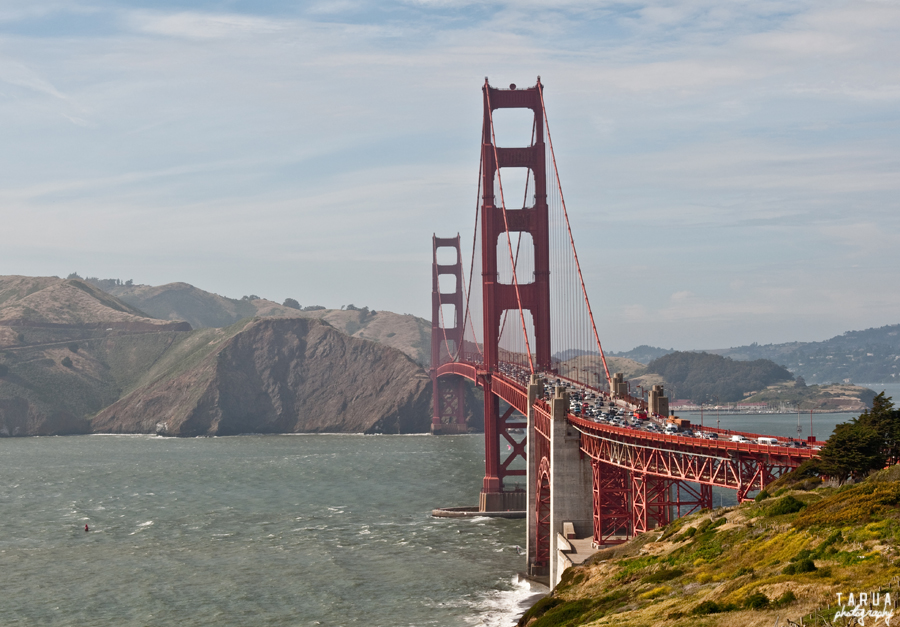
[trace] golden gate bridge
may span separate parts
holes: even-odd
[[[565,563],[560,549],[573,537],[589,539],[593,548],[619,543],[693,511],[712,508],[712,486],[734,489],[740,502],[816,453],[813,446],[798,449],[771,437],[762,445],[757,434],[741,433],[748,442],[690,437],[600,423],[571,410],[570,391],[596,398],[595,403],[615,410],[648,412],[663,421],[667,412],[657,396],[631,395],[627,381],[609,371],[582,274],[557,167],[544,100],[544,89],[539,76],[534,87],[501,89],[491,86],[486,77],[483,89],[483,123],[474,232],[468,268],[464,268],[461,237],[433,238],[433,275],[431,372],[434,393],[433,434],[466,433],[466,379],[482,389],[484,396],[485,473],[478,506],[480,513],[525,512],[528,521],[526,548],[529,575],[556,583]],[[510,108],[532,112],[531,143],[526,146],[498,146],[494,115]],[[733,435],[738,432],[704,428],[706,433]],[[507,175],[519,169],[518,190]]]

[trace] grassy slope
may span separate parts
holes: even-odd
[[[870,389],[850,384],[812,385],[803,387],[797,387],[793,381],[772,386],[747,398],[746,402],[767,402],[771,403],[788,402],[802,409],[831,410],[862,410],[865,406],[870,406],[875,393]]]
[[[900,574],[897,558],[900,545],[900,467],[895,467],[859,485],[840,488],[819,488],[811,492],[795,491],[755,503],[691,515],[615,549],[600,551],[587,564],[569,569],[554,594],[535,605],[518,624],[539,627],[587,625],[658,626],[742,626],[775,624],[776,617],[813,624],[816,615],[833,618],[837,593],[890,591],[893,599],[900,593],[895,580]],[[809,505],[798,513],[779,514],[772,510],[787,495]],[[769,600],[768,607],[749,609],[744,605],[757,592]],[[803,561],[809,557],[816,570],[799,574],[785,574]],[[715,603],[720,611],[711,613],[699,611],[703,602]],[[786,600],[790,591],[796,600]]]
[[[265,299],[236,300],[223,297],[184,283],[173,283],[161,286],[116,286],[108,288],[109,293],[160,319],[189,321],[194,328],[225,327],[247,317],[301,317],[322,319],[348,335],[378,342],[401,350],[418,363],[427,366],[430,359],[430,322],[414,316],[382,311],[375,313],[357,310],[323,309],[312,311],[295,310]]]

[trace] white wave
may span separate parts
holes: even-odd
[[[523,613],[528,609],[538,600],[549,593],[549,589],[540,584],[516,577],[512,580],[510,589],[493,591],[487,594],[472,606],[476,615],[466,618],[467,624],[479,627],[510,627],[514,626]]]

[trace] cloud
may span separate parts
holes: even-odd
[[[174,13],[135,11],[126,13],[125,23],[131,28],[142,33],[201,40],[266,35],[282,32],[286,26],[280,21],[258,17],[235,14],[211,14],[187,11]]]
[[[190,280],[229,294],[278,293],[286,276],[300,302],[368,301],[372,306],[429,315],[431,234],[471,237],[477,176],[482,83],[530,85],[541,74],[568,208],[599,323],[623,350],[644,342],[678,346],[728,344],[785,336],[835,333],[895,315],[897,302],[882,294],[886,270],[900,265],[900,148],[897,101],[900,97],[900,23],[898,3],[670,0],[473,3],[472,1],[319,3],[298,10],[265,1],[243,9],[204,11],[185,1],[171,9],[135,10],[115,0],[104,6],[112,32],[80,34],[76,23],[62,36],[53,28],[58,17],[96,8],[34,2],[29,14],[0,11],[0,118],[5,126],[0,158],[6,181],[0,193],[19,240],[0,252],[0,263],[27,273],[24,260],[42,267],[54,260],[67,273],[78,259],[80,271],[113,276],[124,266],[170,280]],[[377,289],[387,276],[404,276],[387,291]]]
[[[9,59],[0,58],[0,81],[13,85],[25,88],[61,100],[68,100],[68,97],[62,93],[47,80],[34,70],[22,63]]]

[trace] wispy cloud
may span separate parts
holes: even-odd
[[[96,5],[34,1],[25,9],[0,8],[0,161],[5,228],[16,227],[17,241],[0,249],[3,266],[26,274],[48,266],[116,277],[121,267],[148,270],[138,281],[186,280],[230,294],[303,295],[302,302],[366,302],[371,306],[428,315],[430,235],[469,231],[473,218],[481,113],[480,88],[486,74],[497,84],[529,84],[542,75],[563,183],[592,293],[616,296],[597,306],[615,350],[642,343],[712,346],[844,330],[895,315],[897,303],[876,288],[900,262],[900,112],[900,6],[897,2],[645,0],[474,3],[466,0],[319,3],[297,8],[263,1],[250,8],[204,11],[189,3],[139,10],[113,0]],[[110,22],[100,34],[65,17],[96,14]],[[388,292],[380,287],[389,274],[405,277]]]

